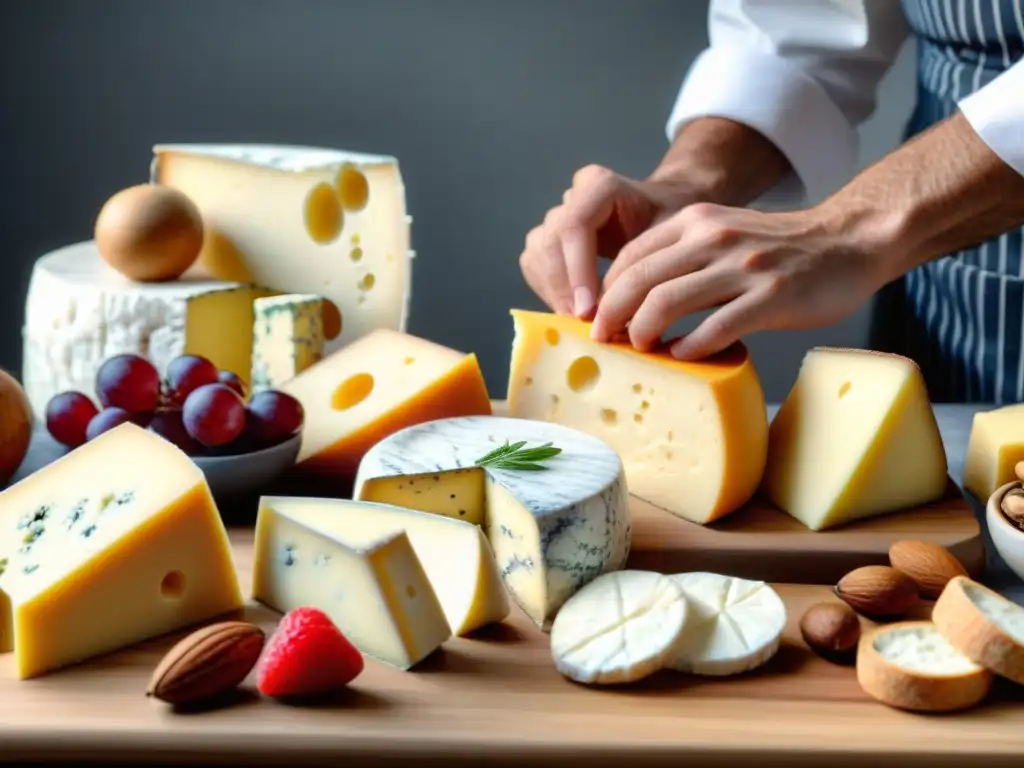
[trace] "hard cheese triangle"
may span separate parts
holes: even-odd
[[[521,419],[474,416],[438,420],[406,428],[381,441],[364,456],[355,483],[355,498],[403,505],[459,519],[481,521],[506,586],[521,608],[540,626],[547,629],[559,608],[577,591],[603,573],[622,569],[629,554],[631,527],[626,480],[620,459],[608,445],[589,435],[559,425]],[[504,445],[521,441],[533,446],[551,442],[563,450],[539,471],[474,466],[481,457]],[[484,497],[469,492],[474,477],[483,479]],[[416,489],[425,488],[421,505]]]
[[[14,651],[17,677],[28,678],[241,608],[243,603],[227,535],[201,470],[184,453],[160,437],[129,423],[111,430],[0,493],[0,542],[3,571],[0,580],[0,648]]]
[[[899,356],[861,350],[818,348],[806,354],[795,384],[771,424],[768,461],[763,486],[768,499],[813,530],[821,530],[858,519],[928,503],[943,496],[948,484],[946,454],[922,375],[914,362]]]
[[[380,329],[336,352],[283,385],[280,389],[299,400],[305,409],[306,421],[298,462],[300,470],[310,474],[352,480],[363,454],[383,438],[406,426],[444,417],[491,413],[491,404],[476,357],[400,332]]]
[[[510,612],[510,602],[498,571],[492,551],[480,528],[462,521],[418,511],[382,504],[335,499],[295,498],[263,498],[263,505],[295,522],[318,530],[340,542],[356,536],[383,539],[398,532],[405,531],[440,602],[452,631],[457,635],[464,635],[483,626],[504,620]],[[257,560],[257,568],[267,568],[269,561],[262,557]]]
[[[445,613],[406,532],[389,525],[383,530],[370,526],[341,526],[314,510],[315,502],[271,498],[262,500],[257,517],[253,587],[254,598],[283,613],[305,606],[318,608],[328,616],[357,648],[366,654],[400,669],[409,669],[428,656],[452,635]]]

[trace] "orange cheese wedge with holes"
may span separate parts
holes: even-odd
[[[300,471],[318,476],[352,480],[363,456],[376,443],[403,428],[435,419],[477,415],[492,415],[491,403],[476,356],[451,349],[406,333],[385,329],[379,329],[337,351],[284,384],[280,389],[298,399],[305,410],[305,423],[298,461]]]

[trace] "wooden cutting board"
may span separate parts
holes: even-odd
[[[887,564],[889,546],[898,539],[919,539],[948,547],[963,563],[972,576],[979,576],[984,569],[985,555],[982,532],[972,507],[952,478],[945,498],[936,503],[861,521],[827,531],[815,532],[757,496],[740,510],[715,523],[703,527],[682,519],[633,496],[632,502],[633,534],[629,567],[669,573],[682,571],[707,570],[766,581],[811,584],[833,584],[853,568],[871,564]],[[506,401],[493,401],[495,415],[507,415]]]
[[[481,630],[473,639],[454,639],[412,672],[402,672],[371,661],[348,693],[314,706],[288,705],[257,697],[250,682],[220,707],[181,714],[143,695],[148,678],[160,657],[181,635],[170,636],[28,682],[13,679],[11,657],[0,657],[0,761],[68,760],[260,765],[420,765],[520,767],[532,760],[563,766],[659,766],[744,765],[917,766],[939,768],[984,759],[989,767],[1018,764],[1024,749],[1024,687],[1000,686],[983,707],[955,716],[917,716],[891,710],[863,694],[851,667],[834,665],[813,655],[801,641],[797,622],[811,603],[834,599],[826,586],[776,585],[789,611],[789,622],[779,654],[760,671],[733,678],[698,678],[663,672],[641,683],[617,689],[586,688],[567,681],[553,669],[547,638],[517,611],[506,623]],[[231,531],[243,587],[251,583],[252,531]],[[279,615],[253,603],[245,616],[272,632]]]

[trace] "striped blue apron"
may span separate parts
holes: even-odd
[[[1013,230],[978,247],[960,251],[921,266],[883,289],[876,298],[870,344],[873,348],[905,354],[921,365],[932,399],[939,402],[990,402],[999,404],[1024,401],[1024,228]],[[917,103],[907,128],[908,138],[956,112],[956,101],[984,86],[1024,55],[1024,0],[902,0],[903,10],[918,41]]]

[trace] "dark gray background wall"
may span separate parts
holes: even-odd
[[[0,11],[0,146],[5,147],[0,227],[5,278],[0,284],[0,367],[20,370],[23,299],[34,259],[51,248],[91,236],[93,220],[104,200],[117,189],[146,180],[152,143],[189,141],[283,142],[388,153],[398,156],[407,185],[416,259],[410,332],[479,354],[492,393],[503,397],[511,336],[509,306],[540,307],[521,279],[517,261],[525,234],[560,197],[575,168],[594,161],[642,177],[667,147],[662,127],[689,63],[706,44],[706,5],[699,0],[80,0],[1,0]],[[865,344],[866,310],[845,323],[821,331],[761,333],[749,340],[770,401],[784,397],[806,348],[816,343]],[[913,51],[908,48],[882,87],[882,107],[862,131],[864,163],[894,147],[912,100]]]

